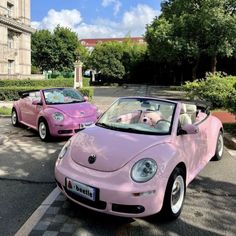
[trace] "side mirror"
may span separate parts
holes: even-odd
[[[42,106],[43,105],[41,101],[35,100],[32,102],[32,105],[38,105]]]
[[[195,125],[191,124],[187,124],[183,126],[178,132],[179,135],[191,134],[195,134],[199,132],[199,127]]]
[[[90,99],[86,96],[84,96],[84,100],[87,101]]]

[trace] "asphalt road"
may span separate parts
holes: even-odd
[[[158,218],[151,217],[143,219],[122,219],[115,217],[98,214],[73,205],[65,201],[69,210],[71,219],[77,226],[80,230],[77,235],[182,235],[236,235],[236,177],[235,173],[236,165],[236,156],[231,155],[225,150],[223,159],[218,162],[210,162],[194,181],[190,185],[187,191],[185,203],[181,217],[176,221],[167,223]],[[41,142],[37,134],[31,130],[24,128],[16,128],[11,126],[9,119],[0,119],[0,128],[2,137],[0,144],[0,235],[8,236],[14,235],[17,231],[33,212],[55,187],[53,171],[56,158],[65,140],[55,140],[54,142],[46,143]],[[96,90],[94,100],[101,110],[105,110],[109,104],[118,96],[134,95],[137,94],[141,96],[158,93],[156,89],[144,87],[134,87],[126,89],[118,88]]]
[[[0,141],[0,220],[0,235],[13,235],[55,187],[53,172],[55,162],[57,155],[63,144],[63,141],[47,143],[41,142],[36,132],[25,128],[16,128],[11,126],[10,119],[0,119],[0,127],[2,138]]]

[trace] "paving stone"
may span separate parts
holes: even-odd
[[[60,231],[61,232],[72,233],[76,231],[77,225],[75,224],[68,223],[64,224]]]
[[[60,233],[59,232],[53,231],[48,231],[44,232],[45,233],[41,236],[56,236]]]

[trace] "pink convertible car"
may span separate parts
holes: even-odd
[[[184,200],[187,186],[212,158],[219,160],[223,154],[223,130],[221,122],[209,113],[206,107],[191,103],[139,97],[125,97],[117,100],[111,106],[100,118],[95,124],[73,136],[65,145],[61,151],[55,165],[55,178],[60,189],[69,199],[83,206],[100,212],[127,217],[141,217],[161,212],[166,216],[173,219],[180,215]]]
[[[21,97],[18,101],[14,102],[12,110],[12,124],[16,126],[21,123],[30,127],[38,131],[41,139],[46,141],[52,136],[71,136],[80,130],[90,125],[96,121],[98,116],[97,109],[95,106],[87,102],[87,97],[83,97],[77,90],[70,88],[51,88],[42,90],[34,91],[22,92]]]

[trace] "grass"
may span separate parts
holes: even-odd
[[[225,123],[224,125],[223,123],[224,130],[229,133],[233,135],[234,136],[236,136],[236,123]]]
[[[0,107],[0,115],[11,115],[11,110],[13,109],[6,107]]]

